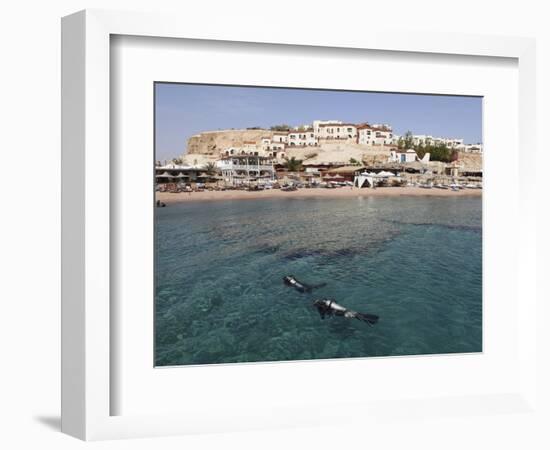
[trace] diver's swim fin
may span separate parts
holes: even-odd
[[[356,313],[355,319],[356,318],[369,324],[369,325],[373,325],[377,323],[379,319],[379,316],[372,314]]]

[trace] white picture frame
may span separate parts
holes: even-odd
[[[111,173],[109,149],[111,144],[110,123],[110,39],[112,35],[194,39],[251,43],[280,44],[345,49],[365,49],[383,51],[510,58],[517,60],[519,79],[519,147],[535,149],[535,45],[532,39],[441,34],[353,32],[331,36],[312,30],[288,30],[282,35],[276,30],[265,29],[261,32],[228,26],[209,31],[197,21],[167,15],[88,10],[65,17],[62,23],[62,228],[62,430],[66,433],[87,440],[156,436],[215,431],[227,431],[316,424],[327,418],[345,421],[365,417],[381,416],[392,419],[403,414],[403,408],[411,414],[429,408],[441,415],[495,413],[507,408],[520,413],[537,410],[536,365],[536,345],[535,242],[534,184],[529,175],[535,158],[523,158],[518,161],[519,182],[516,194],[522,219],[519,224],[516,253],[518,258],[517,295],[521,292],[517,319],[520,368],[516,391],[494,395],[473,395],[466,398],[426,398],[422,400],[404,400],[397,415],[394,410],[395,400],[373,404],[345,402],[334,404],[330,412],[307,404],[300,408],[280,408],[271,414],[248,412],[233,413],[234,405],[225,405],[217,415],[162,414],[112,415],[111,395],[115,387],[111,379],[112,350],[110,336],[113,332],[110,307],[111,285]]]

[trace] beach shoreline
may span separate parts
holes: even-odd
[[[296,191],[283,191],[276,189],[257,191],[248,191],[236,190],[218,191],[186,192],[177,193],[155,192],[155,199],[167,204],[208,201],[253,200],[275,198],[294,198],[298,199],[307,198],[332,198],[385,197],[405,197],[409,196],[424,197],[482,197],[482,189],[462,189],[458,191],[453,191],[449,189],[441,189],[433,188],[429,189],[417,187],[384,187],[373,189],[362,189],[347,187],[333,189],[325,189],[321,188],[307,189],[303,188]]]

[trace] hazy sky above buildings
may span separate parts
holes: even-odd
[[[416,134],[425,134],[438,137],[463,138],[465,143],[478,143],[482,141],[482,98],[473,97],[332,91],[271,88],[239,87],[162,83],[156,83],[156,114],[156,159],[161,160],[174,158],[184,153],[188,138],[203,131],[222,129],[260,127],[264,128],[283,123],[293,126],[311,124],[313,120],[339,120],[352,123],[386,123],[392,125],[395,134],[402,135],[408,130]]]

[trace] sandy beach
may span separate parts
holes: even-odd
[[[458,191],[453,191],[449,189],[438,189],[436,188],[428,189],[416,187],[388,187],[372,189],[360,189],[348,187],[333,189],[313,188],[315,189],[300,189],[296,191],[282,191],[278,189],[259,191],[243,191],[239,190],[217,191],[209,191],[185,193],[170,193],[156,192],[156,199],[167,204],[171,203],[186,202],[236,200],[256,199],[267,198],[345,198],[375,196],[397,197],[402,196],[413,196],[454,197],[475,196],[479,197],[483,194],[481,189],[462,189]]]

